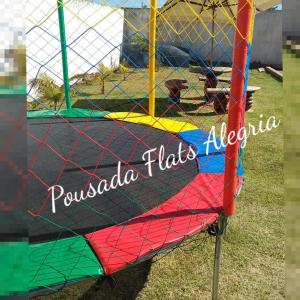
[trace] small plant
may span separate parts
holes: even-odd
[[[98,65],[99,71],[97,75],[97,76],[101,83],[101,94],[105,94],[105,81],[110,75],[111,77],[112,72],[109,68],[105,67],[102,63]]]
[[[59,86],[55,82],[50,76],[45,73],[41,73],[37,78],[30,81],[30,84],[34,87],[38,100],[29,103],[28,105],[29,109],[38,109],[39,105],[38,102],[43,102],[51,108],[57,109],[59,103],[64,101],[64,85]],[[71,98],[77,96],[78,94],[75,89],[70,89]]]
[[[39,108],[39,103],[36,101],[27,101],[27,110],[38,110]]]
[[[119,71],[122,75],[123,73],[123,80],[126,81],[126,76],[129,71],[129,70],[125,65],[121,64],[119,66]]]
[[[126,81],[127,77],[126,75],[129,73],[129,67],[130,67],[127,61],[125,60],[123,60],[123,62],[119,64],[119,66],[114,69],[113,72],[119,74],[123,74],[123,80]]]
[[[51,77],[44,73],[41,73],[35,80],[31,80],[31,82],[30,83],[34,85],[37,95],[37,96],[41,101],[46,102],[50,102],[50,107],[54,106],[54,109],[57,110],[58,103],[62,101],[64,97],[64,95],[63,86],[61,86],[57,85]]]

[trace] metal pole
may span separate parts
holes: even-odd
[[[149,41],[149,114],[154,117],[155,115],[155,106],[156,88],[155,83],[156,77],[155,79],[156,53],[156,29],[157,7],[157,0],[151,0],[150,15]]]
[[[253,26],[254,0],[238,0],[237,17],[237,27],[235,35],[233,59],[233,66],[228,118],[228,130],[227,134],[234,132],[236,136],[243,122],[243,120],[245,109],[244,100],[245,100],[247,84],[246,80],[247,76],[247,59],[249,59],[249,50],[251,47]],[[227,222],[227,218],[233,215],[235,207],[235,196],[237,188],[237,174],[238,158],[240,145],[237,142],[226,146],[226,154],[223,205],[224,212],[220,217],[218,225],[216,236],[215,257],[214,266],[213,287],[212,300],[218,300],[219,282],[219,277],[221,258],[221,251],[223,236],[226,229]]]
[[[214,264],[213,284],[212,293],[212,300],[218,300],[219,296],[219,278],[221,262],[221,252],[222,244],[227,222],[227,219],[224,214],[222,214],[219,219],[217,228],[216,237],[215,249]]]
[[[63,0],[57,0],[58,13],[59,23],[60,37],[61,47],[62,59],[63,71],[64,89],[66,105],[67,109],[73,108],[72,107],[72,102],[70,94],[69,76],[68,69],[67,49],[66,38],[65,26],[64,15]]]
[[[254,0],[239,0],[238,3],[237,13],[236,29],[234,45],[233,64],[231,88],[229,103],[228,122],[227,134],[234,132],[236,137],[244,121],[245,105],[245,100],[247,84],[246,80],[247,76],[247,62],[249,51],[251,47],[251,43],[253,26]],[[224,193],[223,206],[226,216],[230,216],[233,215],[235,207],[235,197],[237,190],[237,185],[238,181],[237,170],[240,145],[238,142],[226,146],[226,156],[224,182]]]

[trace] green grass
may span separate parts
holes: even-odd
[[[286,264],[287,272],[287,292],[289,299],[299,299],[299,280],[300,258],[299,259],[300,244],[299,235],[300,231],[299,216],[300,218],[299,191],[300,157],[299,152],[299,114],[300,110],[299,99],[299,69],[300,65],[299,54],[292,53],[289,49],[285,49],[283,55],[285,70],[284,92],[288,99],[288,103],[285,107],[285,115],[286,117],[285,128],[285,181],[287,206],[287,258]]]
[[[283,124],[278,129],[260,136],[250,138],[245,153],[244,163],[246,171],[244,188],[237,205],[236,215],[231,218],[227,236],[224,241],[220,285],[220,299],[285,299],[285,271],[284,267],[285,251],[285,219],[283,177]],[[211,238],[200,243],[194,242],[183,248],[179,248],[152,264],[146,263],[125,270],[114,276],[118,282],[117,288],[111,289],[106,282],[100,290],[96,290],[94,285],[95,281],[91,280],[66,289],[60,293],[44,297],[42,299],[135,299],[144,300],[155,299],[159,300],[174,299],[210,299],[214,246],[214,240]],[[247,122],[258,124],[260,113],[267,118],[272,115],[283,121],[283,115],[282,84],[266,74],[253,70],[250,77],[250,84],[263,87],[261,91],[255,94],[255,103],[254,112],[247,114]],[[192,118],[196,123],[204,128],[209,129],[211,125],[227,118],[214,115],[209,107],[198,108],[199,100],[194,101],[186,100],[182,102],[187,113],[180,113],[174,110],[168,113],[168,117],[179,119]],[[127,104],[122,93],[116,92],[107,97],[99,95],[99,87],[93,86],[82,88],[97,104],[106,109],[115,107],[116,111],[130,108],[132,103]],[[143,76],[137,81],[139,74],[135,74],[134,80],[129,79],[122,84],[129,94],[138,98],[144,96],[147,85]],[[159,104],[163,107],[158,112],[163,112],[167,104],[165,92],[158,91]],[[76,107],[86,107],[86,101],[78,96]],[[169,70],[161,70],[158,74],[158,79],[164,78]],[[188,78],[196,85],[198,80],[187,73]],[[200,96],[195,92],[185,96],[191,97]],[[199,91],[204,88],[199,83]],[[108,83],[105,90],[111,89]]]

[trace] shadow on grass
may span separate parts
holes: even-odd
[[[75,103],[73,107],[80,108],[99,110],[113,112],[131,112],[147,114],[149,105],[148,99],[138,98],[136,99],[110,99],[96,100],[80,99]],[[196,99],[199,100],[199,103],[195,102],[195,99],[190,99],[191,103],[187,102],[187,99],[179,105],[173,104],[170,103],[168,98],[156,98],[156,116],[161,117],[174,117],[181,118],[185,115],[181,113],[184,112],[189,115],[208,116],[215,116],[215,113],[197,113],[198,109],[206,105],[202,101],[201,97]]]
[[[113,276],[113,280],[115,281],[115,287],[112,287],[109,283],[109,281],[103,281],[100,285],[96,283],[83,295],[78,299],[81,300],[132,300],[136,299],[141,290],[143,289],[147,281],[148,275],[151,269],[152,261],[150,260],[128,268],[120,272]]]

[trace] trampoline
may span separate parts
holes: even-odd
[[[213,227],[215,231],[216,245],[213,292],[216,300],[221,242],[228,220],[234,211],[235,196],[239,194],[243,180],[240,143],[219,147],[213,143],[207,148],[211,127],[227,123],[229,132],[237,133],[244,121],[244,95],[246,91],[251,48],[251,28],[254,9],[253,1],[239,0],[234,2],[234,9],[224,15],[222,22],[238,25],[231,29],[237,33],[234,43],[227,37],[233,49],[232,76],[228,116],[214,114],[206,104],[199,105],[203,89],[195,79],[186,66],[169,61],[166,67],[156,65],[156,58],[165,53],[159,53],[162,46],[173,44],[172,39],[182,42],[183,46],[189,46],[192,34],[184,22],[189,18],[202,27],[194,37],[203,43],[202,32],[213,36],[206,25],[205,10],[194,16],[202,2],[168,1],[162,9],[158,9],[156,0],[148,1],[149,15],[138,24],[130,27],[132,21],[131,10],[123,12],[124,2],[115,1],[110,5],[61,0],[29,1],[31,5],[31,13],[42,19],[29,16],[27,36],[28,76],[29,80],[28,97],[28,185],[29,263],[30,267],[29,288],[32,294],[56,291],[68,285],[89,278],[104,278],[133,265],[152,258],[179,245],[188,238]],[[188,86],[182,95],[183,101],[170,101],[164,82],[173,78],[187,79]],[[141,69],[126,51],[134,36],[138,37],[141,53],[150,60],[146,67]],[[228,6],[211,6],[220,14]],[[188,16],[177,21],[177,9]],[[222,46],[219,64],[223,56],[230,57]],[[178,22],[182,23],[184,30],[175,30]],[[142,36],[148,24],[149,36]]]
[[[102,118],[56,118],[28,119],[28,142],[29,192],[29,211],[32,218],[29,233],[31,245],[30,250],[34,265],[31,269],[32,275],[31,290],[40,289],[44,286],[57,286],[70,282],[91,276],[110,275],[128,266],[152,257],[169,248],[175,246],[187,237],[203,230],[216,221],[222,210],[224,175],[225,149],[216,149],[210,146],[209,155],[205,155],[206,147],[204,143],[208,136],[208,132],[195,129],[192,124],[160,118],[156,119],[144,115],[131,113],[111,113]],[[129,170],[134,170],[139,178],[135,181],[84,201],[72,203],[69,207],[64,205],[63,197],[55,202],[56,213],[53,213],[53,203],[48,188],[54,186],[62,186],[65,194],[86,189],[89,184],[96,186],[103,179],[109,180],[116,174],[120,163],[120,178]],[[191,145],[197,154],[197,158],[164,170],[159,167],[159,163],[165,163],[170,154],[176,157],[175,162],[179,162],[178,150],[181,144],[181,152],[187,154]],[[152,177],[142,154],[153,149]],[[159,149],[164,146],[164,157],[160,159]]]

